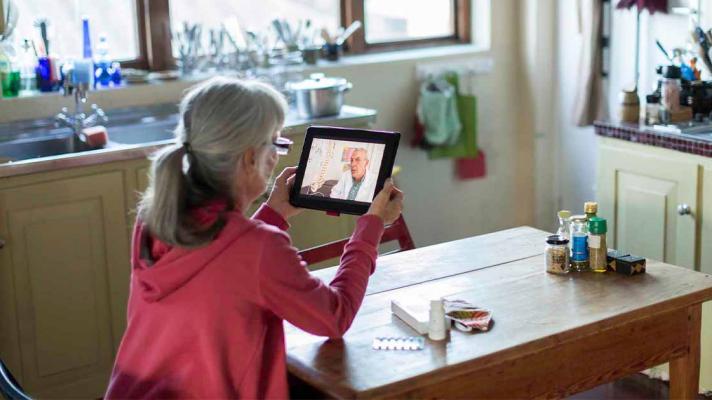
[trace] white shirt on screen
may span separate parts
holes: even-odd
[[[353,186],[354,182],[349,169],[342,174],[340,179],[332,189],[330,196],[332,198],[346,200]],[[371,202],[375,191],[376,181],[368,170],[366,170],[360,187],[354,199],[355,201],[364,202]]]

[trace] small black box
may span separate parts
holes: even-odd
[[[646,259],[644,258],[632,255],[625,255],[627,256],[619,257],[614,259],[614,270],[618,273],[626,275],[633,275],[645,273],[646,269]]]
[[[630,254],[617,250],[609,250],[607,253],[607,267],[608,271],[612,271],[615,272],[616,270],[616,259],[627,256]]]

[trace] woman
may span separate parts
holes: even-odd
[[[309,274],[286,232],[288,218],[301,211],[289,205],[288,196],[295,168],[287,168],[279,175],[267,202],[248,220],[242,214],[265,190],[278,158],[279,133],[285,120],[286,104],[281,94],[265,84],[216,77],[190,90],[181,102],[181,119],[176,130],[177,144],[161,150],[153,159],[150,184],[141,201],[132,244],[132,271],[127,328],[120,346],[106,398],[155,398],[178,397],[224,398],[288,398],[283,319],[315,335],[339,338],[348,329],[363,299],[369,276],[374,271],[377,248],[385,223],[391,223],[400,215],[403,194],[389,182],[374,200],[367,214],[359,218],[350,242],[346,245],[337,275],[329,286]]]

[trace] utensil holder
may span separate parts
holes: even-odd
[[[341,56],[342,56],[343,52],[343,48],[341,45],[334,43],[326,43],[323,48],[323,52],[324,58],[330,61],[338,61]]]

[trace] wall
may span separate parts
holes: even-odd
[[[470,51],[460,55],[430,56],[420,59],[375,62],[368,64],[333,66],[325,70],[326,74],[346,77],[354,84],[354,90],[345,96],[349,104],[377,109],[379,113],[376,128],[401,131],[403,135],[396,162],[404,168],[397,181],[405,192],[404,214],[418,246],[427,245],[526,224],[531,225],[534,221],[532,134],[530,128],[519,126],[519,115],[525,110],[518,98],[520,80],[518,23],[520,10],[518,0],[475,0],[475,34],[478,44],[491,42],[490,51]],[[479,101],[479,144],[487,155],[487,177],[478,180],[460,181],[454,178],[453,160],[429,160],[425,152],[409,147],[418,92],[415,71],[417,63],[443,60],[454,63],[478,57],[492,57],[495,67],[491,74],[477,77],[475,84]],[[187,83],[175,83],[164,87],[146,86],[132,90],[95,93],[92,99],[105,108],[176,101]],[[57,95],[40,99],[20,99],[4,102],[0,108],[0,121],[20,118],[46,116],[70,101]],[[491,15],[493,35],[477,22],[482,12]]]
[[[594,184],[596,159],[595,146],[595,136],[592,127],[580,128],[573,123],[573,107],[576,94],[576,81],[578,77],[579,51],[581,47],[582,39],[578,33],[576,1],[566,0],[558,0],[557,33],[557,81],[558,104],[556,112],[557,117],[559,150],[556,156],[557,161],[555,167],[558,177],[558,184],[556,204],[558,209],[568,209],[575,213],[583,212],[583,203],[588,200],[594,199]]]

